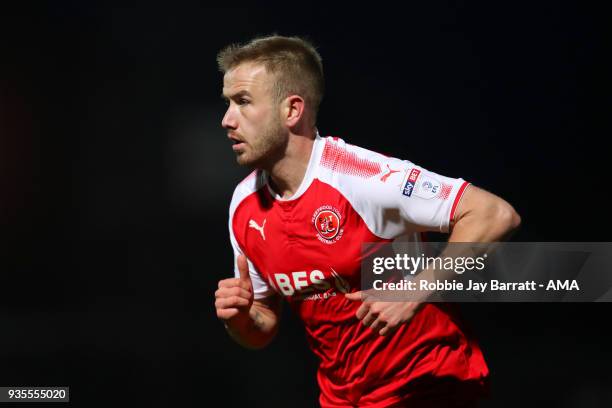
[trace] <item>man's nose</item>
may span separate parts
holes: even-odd
[[[231,112],[231,108],[228,108],[222,120],[221,124],[223,128],[228,129],[235,129],[236,127],[236,123]]]

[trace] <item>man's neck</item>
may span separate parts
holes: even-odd
[[[287,145],[286,151],[283,157],[271,166],[268,170],[270,177],[270,185],[275,192],[284,199],[289,199],[296,193],[302,182],[305,176],[313,149],[314,145],[314,138],[315,132],[312,136],[306,135],[290,135],[289,142]]]

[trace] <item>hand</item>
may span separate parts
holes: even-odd
[[[392,333],[402,324],[407,323],[422,306],[423,302],[381,301],[377,300],[374,296],[362,291],[358,291],[351,293],[345,294],[346,298],[352,301],[363,301],[356,313],[356,317],[361,321],[363,325],[379,332],[380,336],[384,336]]]
[[[248,318],[250,309],[253,303],[254,295],[248,268],[247,257],[241,254],[237,259],[237,265],[239,272],[239,278],[230,278],[219,281],[218,289],[215,293],[215,304],[217,317],[227,323],[230,320],[243,320]]]

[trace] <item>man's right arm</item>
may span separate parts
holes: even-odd
[[[233,339],[244,347],[252,349],[259,349],[265,347],[276,335],[280,318],[281,300],[277,294],[261,299],[255,300],[246,257],[241,253],[236,260],[239,272],[239,277],[220,280],[218,289],[215,293],[215,305],[218,318],[224,322],[226,328]]]

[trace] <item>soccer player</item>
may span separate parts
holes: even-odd
[[[247,348],[264,348],[276,334],[283,297],[305,324],[309,345],[320,361],[317,376],[320,392],[319,403],[324,407],[400,407],[405,406],[460,407],[472,405],[486,389],[489,372],[477,342],[463,327],[448,304],[425,302],[364,302],[359,293],[362,242],[389,242],[426,231],[449,232],[449,242],[492,242],[501,240],[520,224],[520,218],[508,202],[460,179],[442,176],[407,161],[389,157],[347,143],[340,138],[319,136],[316,125],[317,111],[323,95],[324,82],[321,58],[311,44],[297,37],[268,36],[242,45],[232,45],[219,52],[218,63],[223,74],[223,96],[229,105],[222,121],[239,164],[256,169],[235,188],[229,211],[230,240],[235,254],[235,277],[221,280],[216,295],[216,311],[232,338]]]

